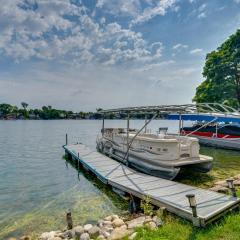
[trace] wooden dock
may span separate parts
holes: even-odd
[[[95,174],[98,179],[114,188],[126,193],[130,194],[143,200],[147,196],[149,196],[152,204],[160,207],[164,206],[168,211],[188,220],[192,221],[195,226],[203,227],[207,224],[218,218],[224,214],[240,206],[240,199],[230,196],[208,190],[198,188],[168,180],[163,179],[138,172],[82,144],[76,144],[72,145],[67,145],[63,146],[67,154],[71,155],[73,159],[80,162],[84,168]],[[193,217],[191,208],[189,207],[189,203],[186,197],[187,194],[195,194],[197,205],[197,217]]]

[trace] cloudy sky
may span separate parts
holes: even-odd
[[[196,86],[203,80],[201,75],[205,54],[213,50],[240,27],[240,0],[102,0],[0,0],[0,103],[4,102],[19,105],[21,101],[26,101],[32,107],[40,107],[44,105],[75,110],[93,110],[99,107],[103,108],[142,105],[150,105],[180,103],[190,103],[195,91]]]

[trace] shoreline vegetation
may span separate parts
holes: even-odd
[[[102,119],[102,115],[98,112],[103,109],[98,108],[95,112],[87,112],[79,111],[81,112],[76,112],[65,110],[56,109],[51,106],[44,106],[39,109],[34,109],[28,108],[29,104],[23,102],[21,103],[22,107],[18,108],[17,106],[4,103],[0,104],[0,120],[53,120],[68,119],[81,120],[88,119],[93,120]],[[123,113],[110,113],[105,115],[105,119],[126,119],[127,115]],[[136,113],[131,116],[132,119],[145,119],[146,114],[142,113]],[[152,116],[152,114],[148,114],[148,118]]]

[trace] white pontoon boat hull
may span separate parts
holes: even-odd
[[[209,171],[212,167],[212,158],[207,156],[199,155],[199,157],[193,158],[185,157],[172,161],[167,161],[161,160],[160,162],[156,153],[152,153],[148,151],[140,149],[136,149],[131,147],[128,153],[128,158],[126,157],[126,153],[127,149],[114,142],[109,140],[105,138],[101,138],[97,140],[97,149],[104,154],[132,167],[138,170],[151,175],[171,180],[175,178],[180,172],[180,170],[187,169],[191,169],[197,172],[202,172],[204,173]]]

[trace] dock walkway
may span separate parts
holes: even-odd
[[[211,222],[225,213],[232,210],[240,205],[240,199],[230,196],[204,189],[199,188],[152,176],[136,171],[82,144],[75,144],[73,145],[67,145],[63,146],[66,152],[82,164],[84,168],[94,173],[102,182],[122,191],[142,199],[149,195],[152,204],[160,207],[164,206],[169,211],[179,216],[192,221],[195,226],[202,226],[202,227]],[[188,200],[186,197],[187,194],[195,194],[197,205],[197,213],[198,217],[193,217],[191,208],[189,206]]]

